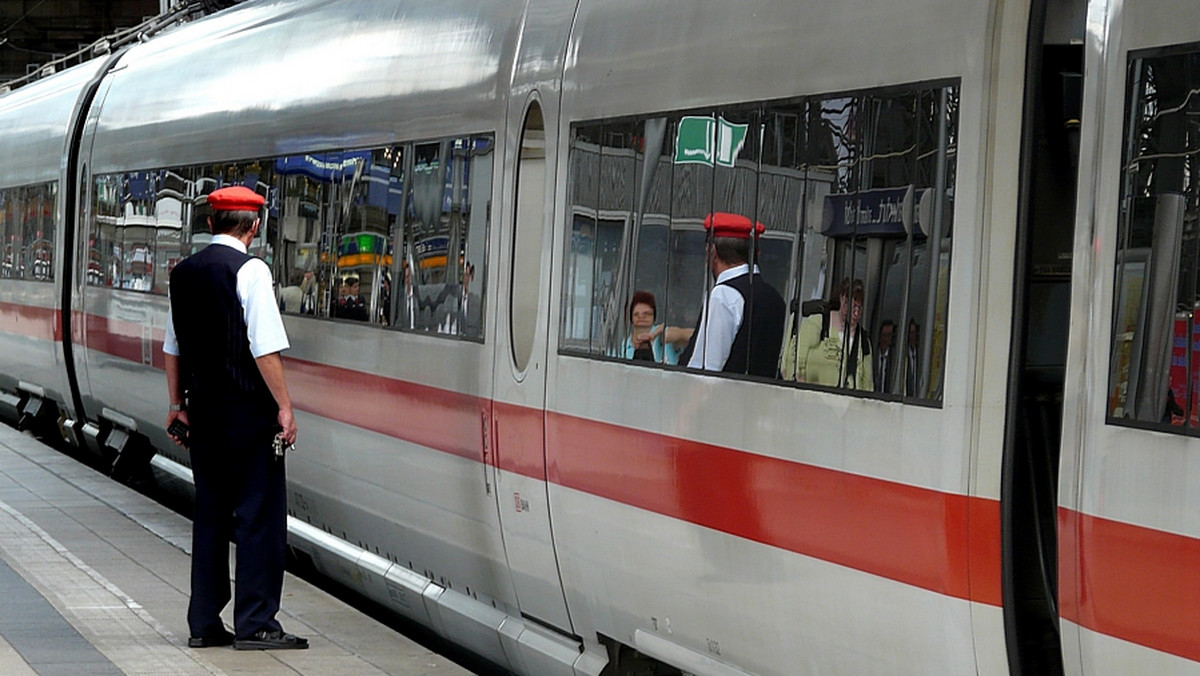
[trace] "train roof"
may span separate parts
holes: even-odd
[[[124,55],[100,95],[93,173],[242,158],[275,156],[304,151],[377,146],[419,135],[493,131],[503,122],[504,99],[522,16],[521,3],[482,3],[466,0],[438,2],[381,0],[252,0],[134,47]]]
[[[859,90],[895,84],[947,79],[961,76],[976,52],[983,16],[975,5],[954,0],[913,0],[902,7],[873,0],[766,2],[631,2],[624,0],[580,0],[563,85],[563,108],[573,117],[583,119],[676,110],[801,95]],[[847,43],[847,27],[853,27],[859,39]]]
[[[82,90],[101,68],[104,59],[97,59],[76,66],[57,74],[22,87],[0,97],[0,136],[3,140],[3,151],[0,155],[0,187],[12,187],[52,181],[60,178],[67,131]]]

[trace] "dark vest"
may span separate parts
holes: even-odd
[[[170,274],[170,298],[173,323],[179,347],[182,381],[189,398],[189,406],[215,412],[261,413],[273,417],[277,407],[250,351],[247,328],[243,316],[243,309],[237,294],[237,273],[252,257],[229,246],[214,244],[179,263]]]
[[[738,276],[721,283],[738,291],[745,303],[742,322],[738,329],[722,371],[771,378],[775,377],[785,328],[786,304],[777,291],[762,279],[761,274]],[[680,363],[686,365],[694,352],[698,329],[693,334],[686,348],[680,356]]]
[[[761,274],[755,274],[751,283],[751,275],[739,276],[722,283],[738,290],[745,302],[743,320],[736,335],[723,371],[746,374],[769,378],[775,377],[785,328],[786,304],[778,292],[761,278]]]

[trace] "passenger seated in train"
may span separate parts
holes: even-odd
[[[905,344],[904,377],[905,396],[918,396],[919,389],[920,363],[919,353],[920,339],[920,326],[915,319],[910,319],[907,327]]]
[[[475,271],[474,264],[467,262],[463,269],[460,283],[451,283],[444,286],[433,303],[436,308],[435,313],[437,320],[438,332],[453,335],[465,335],[471,337],[482,337],[482,306],[479,294],[472,291],[471,286]]]
[[[368,320],[368,305],[365,298],[360,294],[360,278],[354,274],[341,278],[339,286],[338,297],[334,309],[334,317],[339,318],[366,321]]]
[[[860,325],[865,292],[861,280],[851,281],[847,276],[838,286],[831,302],[825,305],[806,303],[801,307],[799,331],[791,331],[781,360],[780,371],[782,377],[787,380],[870,391],[874,389],[871,349],[870,341]]]
[[[713,233],[708,255],[715,284],[700,315],[697,326],[679,360],[690,368],[737,373],[773,378],[776,374],[785,321],[786,305],[777,291],[763,279],[756,264],[752,274],[749,266],[752,231],[761,236],[766,227],[741,215],[714,211],[705,218],[704,227]]]
[[[475,276],[475,267],[473,263],[467,262],[463,269],[462,282],[458,293],[457,327],[462,334],[472,337],[482,337],[482,305],[480,295],[471,288],[472,282]]]
[[[895,332],[895,321],[886,318],[880,325],[876,343],[874,367],[874,375],[875,392],[888,393],[892,392],[894,363],[892,349]]]
[[[374,319],[375,323],[385,326],[391,326],[391,271],[387,269],[383,269],[380,275],[380,280],[379,301],[377,305],[376,315]]]
[[[686,344],[691,335],[691,330],[686,330],[654,324],[656,317],[656,300],[652,293],[645,291],[636,291],[633,295],[629,307],[630,330],[622,345],[618,348],[615,355],[625,359],[648,361],[676,365],[680,347]]]
[[[421,298],[414,285],[411,269],[406,262],[403,269],[403,292],[398,300],[398,325],[404,329],[416,329],[423,327],[422,316],[422,310],[427,308],[427,304]]]

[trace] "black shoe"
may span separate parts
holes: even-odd
[[[223,633],[211,636],[194,636],[189,638],[188,643],[188,647],[193,648],[202,648],[228,646],[234,642],[234,637],[232,633],[225,631]]]
[[[303,638],[278,630],[260,630],[248,638],[233,640],[235,650],[260,650],[283,649],[305,649],[309,648],[307,639]]]

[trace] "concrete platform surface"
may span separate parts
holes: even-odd
[[[290,573],[286,576],[280,620],[287,631],[309,638],[310,650],[249,652],[228,648],[188,649],[186,615],[190,560],[190,521],[131,489],[117,483],[27,435],[0,424],[0,675],[78,676],[184,674],[289,674],[352,675],[379,674],[446,676],[472,673]],[[225,624],[232,626],[231,609],[226,609]]]

